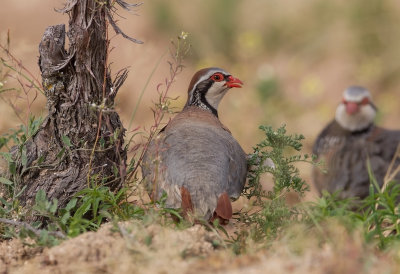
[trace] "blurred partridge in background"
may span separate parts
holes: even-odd
[[[370,92],[365,88],[358,86],[351,86],[344,91],[343,100],[336,109],[335,119],[327,125],[319,135],[313,147],[313,153],[318,156],[318,160],[325,161],[326,175],[317,168],[313,170],[314,183],[320,194],[324,189],[331,193],[340,191],[339,197],[344,198],[354,197],[365,198],[369,193],[370,180],[367,167],[367,159],[369,159],[372,171],[381,187],[383,185],[384,177],[393,158],[400,140],[400,131],[381,128],[374,124],[374,119],[376,115],[377,109],[373,103]],[[400,174],[395,179],[400,180]]]

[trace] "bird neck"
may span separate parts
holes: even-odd
[[[207,93],[201,92],[197,89],[196,88],[193,92],[193,93],[189,98],[184,108],[191,106],[193,106],[198,107],[202,109],[210,112],[218,118],[218,114],[217,109],[215,109],[211,104],[210,105],[206,99],[205,94]]]
[[[336,121],[335,121],[331,124],[330,131],[334,134],[332,135],[347,137],[353,136],[354,137],[363,135],[368,133],[373,129],[374,125],[374,123],[371,123],[366,126],[362,128],[351,130],[348,129],[344,127],[339,123]]]
[[[367,126],[361,129],[356,130],[352,131],[351,130],[351,134],[354,136],[357,136],[365,134],[369,132],[370,132],[374,125],[372,124],[374,123],[372,123]]]

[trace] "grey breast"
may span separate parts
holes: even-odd
[[[144,175],[148,177],[146,182],[148,190],[155,192],[155,198],[159,199],[164,191],[168,196],[166,206],[176,208],[181,207],[180,186],[186,187],[190,193],[196,214],[209,219],[216,208],[218,196],[225,192],[232,198],[238,198],[246,181],[247,165],[245,153],[230,133],[221,127],[206,121],[193,120],[188,118],[165,130],[152,144],[145,158],[148,168],[143,170]],[[156,158],[157,168],[154,163],[149,165],[150,158]],[[157,171],[157,178],[153,177]]]

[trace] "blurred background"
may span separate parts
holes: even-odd
[[[116,100],[116,108],[127,128],[134,107],[147,80],[161,56],[165,55],[150,81],[130,130],[139,126],[148,128],[152,123],[152,107],[157,98],[156,86],[169,76],[168,54],[164,55],[169,48],[171,39],[175,39],[182,31],[188,32],[192,50],[185,62],[186,68],[178,77],[170,93],[171,97],[180,97],[171,104],[179,110],[185,104],[188,83],[196,70],[210,65],[224,68],[245,83],[244,88],[231,90],[222,102],[219,111],[220,118],[248,153],[263,136],[257,127],[262,124],[278,127],[285,123],[289,133],[301,133],[306,137],[303,153],[310,153],[315,138],[322,128],[332,119],[343,90],[348,86],[355,84],[365,86],[372,92],[374,100],[379,109],[377,124],[390,128],[400,128],[400,2],[395,0],[360,0],[346,1],[306,0],[288,1],[266,0],[193,0],[189,1],[169,0],[146,0],[141,7],[130,13],[120,10],[119,26],[129,35],[145,42],[141,46],[110,33],[113,49],[109,58],[114,73],[124,67],[129,67],[130,73]],[[7,44],[7,31],[10,35],[10,50],[22,63],[40,79],[38,65],[38,45],[46,26],[68,22],[68,16],[55,12],[54,8],[62,8],[64,0],[3,0],[0,12],[0,43]],[[0,135],[22,123],[3,96],[0,102]],[[45,97],[40,94],[32,106],[32,112],[36,115],[46,116]],[[309,181],[311,166],[305,165],[300,173]],[[17,101],[21,109],[26,109],[26,103],[22,98]],[[3,85],[17,85],[11,80]]]

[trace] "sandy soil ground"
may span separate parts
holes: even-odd
[[[214,232],[206,231],[204,227],[197,225],[184,230],[178,230],[158,225],[145,226],[141,223],[132,221],[118,224],[119,228],[111,224],[103,225],[97,233],[89,232],[64,242],[57,246],[51,248],[29,247],[17,239],[0,243],[0,273],[25,273],[29,274],[40,273],[186,273],[320,273],[396,273],[400,270],[399,264],[394,261],[392,256],[374,251],[363,245],[359,235],[350,235],[338,226],[333,225],[326,236],[336,240],[320,245],[314,236],[305,234],[300,228],[295,228],[292,232],[298,235],[305,235],[302,241],[291,237],[279,239],[267,248],[257,248],[250,243],[246,254],[238,256],[233,254],[232,250],[224,248],[221,240],[221,236]]]

